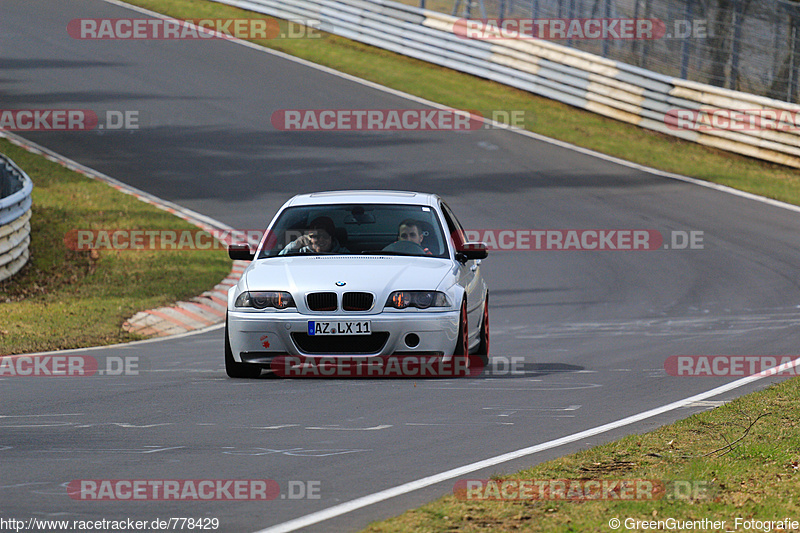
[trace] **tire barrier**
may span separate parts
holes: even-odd
[[[29,257],[32,180],[14,162],[4,155],[0,153],[0,281],[9,278],[21,269],[26,263]]]

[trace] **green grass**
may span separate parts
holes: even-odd
[[[604,117],[496,83],[325,33],[319,38],[253,40],[259,44],[393,88],[459,109],[477,110],[485,114],[495,110],[524,112],[525,129],[651,167],[721,184],[790,203],[800,205],[800,170],[764,162],[705,147]],[[181,19],[214,18],[263,18],[264,15],[202,0],[128,0],[134,4]]]
[[[70,250],[63,241],[68,231],[78,229],[194,229],[192,225],[168,213],[118,191],[101,182],[90,179],[0,139],[0,152],[10,156],[33,180],[30,259],[22,270],[10,279],[0,283],[0,355],[82,347],[128,341],[140,338],[121,330],[122,322],[137,312],[194,296],[212,287],[228,274],[231,263],[224,251],[100,251],[94,254]]]
[[[667,494],[659,493],[652,499],[627,499],[595,501],[567,501],[563,499],[545,499],[518,501],[467,500],[465,494],[448,496],[394,518],[370,525],[363,531],[372,533],[507,531],[610,532],[609,519],[665,520],[669,518],[681,520],[727,520],[726,527],[711,531],[734,530],[734,519],[780,520],[787,517],[800,521],[800,472],[800,434],[797,414],[800,410],[800,381],[795,378],[743,397],[721,407],[694,416],[643,435],[634,435],[545,463],[500,479],[535,480],[640,480],[661,481],[667,489]]]

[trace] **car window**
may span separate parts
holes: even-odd
[[[413,255],[432,257],[449,257],[445,234],[433,208],[427,206],[382,204],[339,204],[292,207],[283,210],[268,232],[259,253],[259,258],[287,255],[317,254],[358,255],[374,254]],[[311,224],[331,227],[334,234],[330,249],[324,250],[309,242],[309,236],[314,235]],[[405,229],[404,238],[400,238],[401,224]],[[328,220],[323,225],[319,220]]]
[[[442,210],[448,229],[448,233],[452,238],[457,249],[458,247],[466,241],[466,234],[463,228],[449,207],[443,202],[441,204]]]

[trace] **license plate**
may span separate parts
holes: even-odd
[[[370,321],[308,321],[308,336],[338,335],[367,335],[371,334]]]

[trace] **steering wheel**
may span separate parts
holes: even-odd
[[[419,255],[425,255],[423,248],[417,243],[410,241],[399,240],[392,243],[382,249],[382,251],[391,252],[405,253]]]

